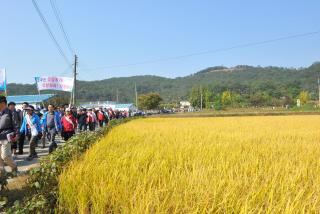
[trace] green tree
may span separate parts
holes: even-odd
[[[204,87],[203,90],[203,100],[204,108],[208,108],[207,109],[211,108],[211,106],[213,106],[214,97],[213,93],[208,87]]]
[[[225,91],[222,93],[221,100],[221,104],[224,106],[228,106],[232,104],[232,99],[231,92],[229,91]]]
[[[221,100],[221,96],[222,95],[218,94],[214,97],[214,109],[217,110],[221,110],[222,108]]]
[[[140,109],[147,110],[152,110],[159,109],[160,104],[163,99],[161,97],[158,93],[147,93],[149,94],[144,94],[139,96],[138,99],[138,104]]]
[[[243,107],[247,106],[246,100],[245,99],[241,94],[237,93],[232,93],[232,107]]]
[[[193,107],[198,108],[200,108],[201,106],[201,90],[202,92],[202,107],[204,108],[210,108],[213,103],[214,99],[213,93],[212,92],[208,87],[194,86],[193,86],[189,94],[189,101]]]
[[[309,100],[310,99],[310,95],[309,92],[304,90],[305,91],[302,91],[299,93],[298,100],[299,98],[302,105],[306,104]]]
[[[189,94],[189,101],[191,105],[192,106],[196,108],[200,108],[201,104],[201,96],[200,98],[201,94],[200,89],[198,86],[193,86]]]

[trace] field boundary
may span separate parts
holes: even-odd
[[[237,112],[231,113],[233,112],[227,113],[229,112],[225,112],[221,113],[187,113],[167,114],[153,115],[149,117],[162,118],[184,118],[203,117],[234,117],[261,116],[292,116],[296,115],[300,116],[311,115],[320,115],[320,112],[241,112]]]
[[[93,145],[98,142],[115,127],[135,119],[136,118],[125,118],[127,119],[111,120],[108,126],[93,132],[83,132],[73,137],[62,146],[58,148],[54,153],[40,159],[40,166],[29,171],[28,176],[28,180],[24,190],[29,193],[21,200],[9,203],[0,203],[0,213],[53,213],[56,207],[58,191],[58,180],[59,176],[68,165],[72,161],[82,157],[83,154]]]

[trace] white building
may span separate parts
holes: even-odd
[[[180,111],[187,112],[193,112],[194,110],[194,108],[192,107],[190,102],[188,101],[180,101]]]

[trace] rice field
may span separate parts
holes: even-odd
[[[160,118],[138,119],[114,128],[107,136],[94,146],[79,160],[72,162],[59,178],[59,212],[64,213],[222,213],[320,213],[320,116],[278,116],[276,117],[235,117],[213,118]]]

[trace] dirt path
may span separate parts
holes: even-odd
[[[47,141],[45,147],[46,148],[42,148],[42,145],[39,140],[39,147],[36,148],[36,151],[38,154],[39,158],[36,158],[31,161],[27,161],[26,159],[28,156],[29,150],[29,146],[26,141],[24,148],[24,154],[22,155],[18,155],[14,158],[18,166],[19,175],[20,174],[24,174],[31,169],[39,165],[39,159],[40,158],[44,156],[48,155],[48,149],[49,145]],[[61,146],[63,141],[60,136],[57,135],[56,140],[58,144],[59,147],[59,145]],[[8,171],[10,171],[10,169],[8,166],[4,168]],[[12,178],[8,181],[11,182]]]
[[[36,148],[39,158],[36,158],[31,161],[27,161],[26,158],[28,157],[29,151],[29,146],[26,141],[24,147],[24,154],[15,156],[14,159],[16,162],[18,166],[18,177],[13,178],[8,180],[7,190],[5,191],[3,196],[7,197],[9,206],[12,206],[15,201],[18,200],[22,200],[27,193],[26,186],[27,181],[28,177],[27,172],[31,169],[36,167],[39,166],[39,159],[49,154],[49,144],[50,143],[46,142],[45,148],[42,148],[42,144],[39,140],[39,147]],[[63,145],[63,141],[60,136],[56,136],[56,142],[58,143],[58,147]],[[11,171],[10,167],[6,166],[5,170],[9,172]]]
[[[8,186],[7,184],[8,191],[6,191],[6,195],[8,198],[10,203],[20,199],[24,196],[25,192],[24,187],[27,181],[28,176],[27,173],[29,170],[38,166],[39,166],[39,159],[44,156],[48,155],[48,147],[49,145],[47,141],[46,143],[46,147],[42,149],[42,145],[39,141],[39,147],[36,148],[39,158],[34,159],[31,161],[27,161],[26,159],[28,156],[29,150],[29,146],[26,141],[24,148],[24,154],[22,155],[18,155],[14,158],[18,166],[18,169],[19,173],[18,177],[11,179],[8,180]],[[56,138],[58,145],[58,147],[62,145],[63,145],[63,141],[60,136],[57,136]],[[11,171],[10,167],[6,166],[5,169],[7,171]]]

